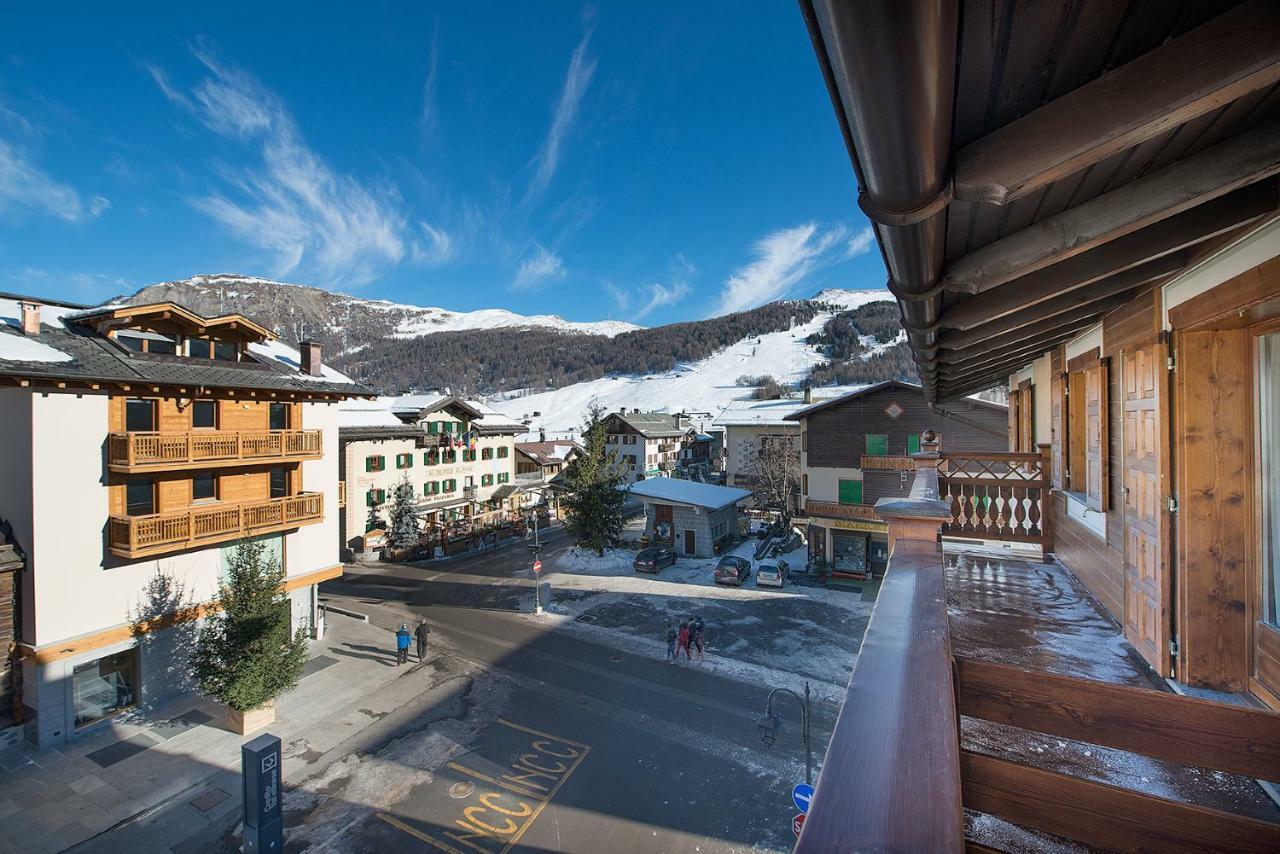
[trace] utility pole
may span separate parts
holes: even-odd
[[[544,612],[541,600],[540,566],[539,556],[543,543],[539,540],[538,514],[536,508],[531,513],[533,521],[533,541],[529,546],[533,559],[535,582],[535,614],[540,615]]]

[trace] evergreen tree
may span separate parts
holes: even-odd
[[[243,540],[235,547],[225,581],[220,583],[218,596],[221,612],[207,618],[199,634],[191,661],[193,675],[204,693],[241,712],[262,707],[298,683],[306,660],[306,627],[300,627],[291,635],[289,631],[290,611],[288,598],[283,589],[284,569],[274,557],[264,558],[262,542]]]
[[[420,538],[420,514],[415,502],[414,488],[407,473],[396,487],[390,514],[390,529],[388,533],[388,541],[392,548],[400,550],[407,550],[417,545]]]
[[[365,526],[366,532],[378,529],[385,529],[383,520],[380,514],[379,509],[377,504],[373,504],[369,508]]]
[[[566,510],[565,528],[576,545],[593,549],[600,555],[621,540],[625,494],[620,488],[624,481],[616,452],[607,450],[603,407],[592,405],[583,426],[583,452],[565,468],[564,480],[567,492],[560,505]]]

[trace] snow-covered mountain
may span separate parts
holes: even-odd
[[[610,336],[642,327],[622,321],[572,322],[555,315],[524,316],[500,308],[461,312],[361,298],[304,285],[283,283],[257,277],[232,274],[202,275],[149,286],[126,298],[131,304],[172,300],[202,313],[217,314],[238,310],[272,329],[291,345],[308,338],[319,339],[331,355],[354,352],[374,341],[389,338],[413,338],[438,332],[515,327],[547,328],[563,332]]]

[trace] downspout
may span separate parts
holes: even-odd
[[[858,205],[875,225],[889,278],[887,287],[897,300],[929,404],[936,404],[940,319],[943,285],[946,215],[952,192],[951,155],[959,5],[945,0],[798,0],[858,176]]]

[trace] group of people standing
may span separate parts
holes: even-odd
[[[695,615],[680,622],[678,627],[668,620],[666,627],[667,651],[667,663],[676,663],[682,650],[686,656],[686,660],[692,660],[695,649],[699,660],[704,660],[704,622],[700,615]]]
[[[408,625],[403,623],[396,634],[397,650],[397,665],[408,664],[409,652],[412,641],[416,638],[417,654],[418,663],[424,660],[427,649],[429,630],[425,620],[420,620],[411,635]]]

